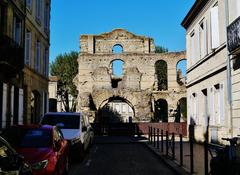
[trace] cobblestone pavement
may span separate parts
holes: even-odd
[[[81,174],[88,175],[154,175],[158,174],[165,175],[169,175],[176,174],[167,166],[154,154],[147,148],[144,144],[140,143],[134,139],[133,140],[128,138],[124,139],[124,137],[118,138],[110,137],[98,137],[95,143],[90,150],[90,152],[81,163],[73,163],[70,170],[70,175],[77,175]]]

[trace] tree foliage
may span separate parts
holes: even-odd
[[[78,56],[78,52],[72,51],[73,52],[58,55],[55,60],[55,61],[51,63],[50,68],[50,73],[52,76],[56,76],[59,78],[58,85],[58,94],[65,107],[65,111],[67,112],[76,110],[76,100],[78,92],[77,91],[76,87],[73,82],[74,77],[77,75],[78,71],[78,64],[77,60]],[[70,95],[73,99],[72,100],[72,104],[70,107],[69,103],[69,99]]]
[[[164,53],[168,52],[168,49],[162,46],[156,46],[155,49],[155,53]]]

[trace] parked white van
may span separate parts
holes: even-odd
[[[61,130],[65,139],[69,141],[70,145],[71,145],[70,150],[75,155],[76,155],[76,151],[79,151],[81,154],[87,150],[92,143],[94,135],[89,120],[87,116],[82,114],[83,113],[60,112],[49,112],[44,115],[41,121],[41,124],[54,125],[58,126]]]

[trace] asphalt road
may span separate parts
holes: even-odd
[[[109,143],[111,142],[106,143],[97,143],[92,146],[89,153],[82,162],[78,163],[73,163],[70,170],[69,174],[72,175],[131,175],[155,175],[159,174],[164,175],[171,175],[175,173],[170,169],[160,160],[142,143]]]

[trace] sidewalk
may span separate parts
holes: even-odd
[[[164,144],[163,154],[161,151],[161,142],[158,150],[156,145],[154,148],[153,144],[149,144],[147,141],[146,144],[147,146],[158,155],[168,164],[173,168],[180,174],[190,174],[190,146],[188,141],[186,140],[184,141],[183,142],[183,165],[184,166],[180,167],[180,146],[179,141],[176,141],[175,146],[175,160],[172,160],[171,155],[171,149],[169,146],[169,155],[170,156],[166,157],[166,141],[164,141],[163,146]],[[200,175],[204,175],[205,171],[204,162],[204,146],[200,144],[195,143],[193,148],[194,168],[194,174]],[[208,155],[208,164],[210,163],[211,157],[209,152]],[[210,166],[208,166],[208,171],[210,171]]]

